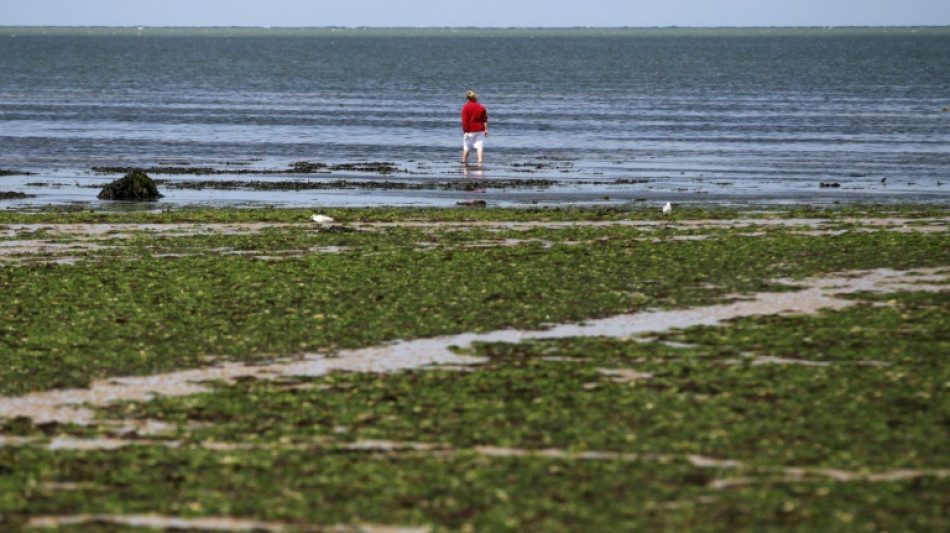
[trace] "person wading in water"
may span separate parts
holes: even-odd
[[[472,148],[476,149],[478,165],[482,165],[484,140],[488,135],[487,112],[484,106],[478,103],[478,98],[475,92],[469,90],[466,95],[467,101],[464,105],[461,112],[463,133],[463,145],[462,164],[467,164],[469,155]]]

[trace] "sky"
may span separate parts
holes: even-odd
[[[950,0],[82,0],[81,0],[0,0],[0,26],[161,26],[384,27],[654,27],[677,26],[707,27],[730,26],[898,26],[907,25],[950,26]]]

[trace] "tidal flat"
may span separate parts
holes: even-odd
[[[640,207],[516,209],[327,209],[333,224],[314,224],[307,209],[177,209],[158,212],[63,210],[0,213],[0,530],[100,532],[156,530],[285,531],[941,531],[950,526],[950,209],[940,205],[675,209],[669,215]]]

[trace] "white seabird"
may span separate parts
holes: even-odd
[[[328,216],[320,214],[314,214],[310,217],[313,221],[319,224],[326,224],[331,223],[335,220]]]
[[[662,211],[662,213],[666,214],[667,213],[671,213],[672,209],[672,206],[670,202],[668,202],[663,206]]]

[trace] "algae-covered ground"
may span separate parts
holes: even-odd
[[[301,210],[182,209],[159,213],[52,212],[0,214],[0,530],[97,532],[157,529],[254,531],[944,531],[950,527],[950,209],[941,206],[837,207],[825,209],[709,210],[677,208],[668,216],[655,209],[331,209],[336,222],[318,226]]]

